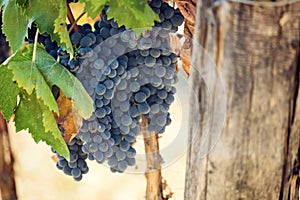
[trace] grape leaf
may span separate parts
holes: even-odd
[[[51,56],[47,53],[43,47],[39,45],[36,52],[36,65],[38,69],[43,75],[50,86],[56,85],[62,90],[67,97],[71,98],[74,102],[75,107],[83,118],[88,119],[91,115],[94,110],[93,105],[93,101],[84,88],[78,79],[71,74],[66,68],[61,65]],[[29,50],[26,54],[30,54],[34,46],[30,45]]]
[[[32,62],[31,58],[32,54],[26,56],[19,51],[17,51],[15,55],[10,59],[8,63],[7,62],[8,69],[12,70],[13,74],[13,80],[17,82],[19,87],[21,87],[26,90],[26,91],[29,95],[32,94],[33,90],[35,89],[37,97],[41,99],[44,103],[44,104],[48,106],[50,110],[52,110],[57,113],[58,113],[58,108],[49,86],[45,80],[43,76],[37,67],[36,63]]]
[[[63,128],[64,132],[63,136],[65,141],[69,142],[75,137],[78,132],[78,131],[82,125],[82,119],[74,108],[73,101],[68,98],[64,95],[62,91],[60,91],[60,95],[57,100],[57,102],[59,109],[59,116],[55,115],[56,122]]]
[[[29,0],[16,0],[16,3],[20,6],[22,7],[25,6],[28,1]]]
[[[52,0],[51,2],[47,1],[35,0],[29,0],[26,5],[26,14],[36,22],[40,31],[43,33],[44,32],[48,32],[49,34],[53,34],[54,28],[54,22],[58,17],[59,16],[60,0]]]
[[[17,104],[17,97],[19,93],[19,89],[16,83],[12,81],[13,77],[12,71],[10,70],[5,66],[0,66],[0,81],[1,79],[0,86],[0,107],[3,115],[6,120],[9,121],[10,117],[14,112],[14,110]]]
[[[73,50],[69,35],[66,25],[66,15],[67,17],[66,3],[65,1],[61,1],[60,3],[59,16],[55,19],[54,28],[54,33],[58,33],[57,34],[59,38],[59,43],[62,45],[59,45],[63,48],[61,49],[68,50],[66,51],[72,55],[73,55]]]
[[[64,25],[66,20],[66,13],[64,18],[63,16],[66,11],[66,5],[64,0],[52,0],[49,5],[49,1],[33,0],[29,0],[26,5],[26,14],[35,21],[41,33],[45,32],[49,33],[52,39],[58,43],[58,46],[61,46],[63,50],[67,50],[71,54],[73,54],[73,50],[71,48],[71,43],[65,26],[63,29],[63,25],[59,25],[62,21]]]
[[[2,29],[4,34],[5,34],[10,46],[13,51],[15,51],[21,47],[27,34],[27,30],[28,26],[30,26],[31,23],[27,16],[24,13],[23,9],[17,5],[16,0],[10,0],[5,3],[5,6],[3,12],[3,24]]]
[[[109,6],[107,13],[109,19],[114,18],[118,22],[119,26],[125,25],[128,28],[132,28],[137,34],[141,33],[146,30],[151,28],[154,24],[154,21],[159,21],[159,18],[155,12],[151,8],[148,4],[146,0],[103,0],[99,1],[87,0],[82,0],[81,2],[85,3],[85,11],[93,18],[97,16],[104,7],[105,5]]]
[[[94,18],[98,15],[99,15],[102,10],[109,0],[97,0],[99,1],[91,0],[83,0],[79,2],[85,3],[85,8],[84,8],[86,12],[87,12],[90,17]]]
[[[15,115],[14,121],[15,121],[16,130],[19,131],[28,129],[36,143],[40,141],[43,141],[52,146],[55,151],[66,158],[69,158],[69,152],[66,144],[58,128],[51,111],[44,105],[42,101],[37,98],[34,90],[30,96],[25,92],[21,93],[20,98],[20,103],[16,110]],[[51,118],[52,115],[52,120],[48,121],[47,128],[52,130],[47,132],[43,123]]]
[[[79,80],[75,77],[66,69],[61,65],[51,56],[46,52],[42,46],[38,45],[36,52],[36,61],[34,62],[30,59],[33,54],[33,45],[29,45],[27,49],[23,53],[19,51],[9,60],[7,64],[9,69],[11,69],[13,73],[13,78],[18,84],[18,86],[24,88],[29,95],[36,89],[37,98],[41,98],[48,107],[55,112],[58,113],[58,108],[50,88],[54,85],[58,86],[65,93],[67,97],[71,98],[74,102],[76,108],[81,116],[86,119],[90,117],[93,111],[93,101],[87,93],[82,85]]]
[[[115,0],[110,0],[109,4],[109,8],[107,12],[108,18],[113,18],[117,21],[119,25],[124,25],[128,28],[132,28],[138,34],[139,34],[152,27],[154,25],[154,21],[159,21],[159,18],[150,7],[148,4],[146,0],[125,0],[121,1]]]

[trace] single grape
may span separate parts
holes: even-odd
[[[108,164],[110,167],[114,167],[118,165],[118,159],[114,156],[110,157],[108,160]]]
[[[96,69],[100,69],[104,67],[105,64],[104,63],[103,59],[99,58],[94,61],[92,66]]]
[[[173,26],[177,27],[181,25],[183,23],[184,19],[184,18],[181,14],[177,13],[170,19],[171,21]]]
[[[92,41],[91,37],[85,36],[81,38],[80,42],[80,46],[83,47],[90,47],[93,43],[93,39]]]
[[[126,157],[126,153],[124,151],[118,150],[116,152],[116,158],[120,161],[125,159]]]
[[[139,91],[140,87],[140,83],[135,81],[133,82],[131,82],[129,86],[130,91],[135,92]]]
[[[72,34],[70,39],[71,39],[72,44],[79,45],[80,43],[81,37],[82,39],[82,34],[78,32],[76,32]]]
[[[151,56],[147,56],[145,59],[145,65],[148,67],[153,67],[156,63],[156,59]]]
[[[136,162],[135,158],[128,158],[128,156],[125,160],[128,164],[128,166],[134,166]]]
[[[155,75],[162,78],[163,77],[166,75],[166,69],[164,67],[160,66],[158,66],[155,70]]]
[[[103,84],[98,84],[96,87],[96,94],[100,95],[104,95],[106,91],[106,86]]]
[[[110,35],[110,29],[107,27],[103,26],[100,30],[100,35],[105,39],[109,37]]]
[[[166,19],[171,19],[173,17],[174,13],[174,9],[173,8],[168,6],[166,9],[165,8],[163,12]]]
[[[147,96],[146,95],[144,92],[139,92],[134,95],[134,100],[139,103],[141,103],[145,101],[146,101]]]
[[[109,145],[105,142],[103,142],[99,144],[99,149],[101,152],[105,152],[109,149]]]
[[[77,178],[81,176],[81,170],[78,168],[73,168],[71,171],[72,176],[75,178]]]
[[[129,126],[132,122],[132,118],[128,115],[123,115],[121,118],[121,123],[125,126]]]
[[[93,154],[93,155],[96,160],[96,161],[101,162],[105,161],[104,160],[104,156],[103,152],[102,152],[98,150]]]
[[[122,172],[126,170],[128,165],[128,164],[126,160],[123,160],[119,162],[118,165],[118,169]]]
[[[145,114],[149,113],[150,111],[150,107],[147,103],[143,102],[139,104],[138,105],[138,109],[140,113]]]
[[[162,115],[161,115],[156,118],[156,122],[158,125],[163,127],[164,125],[165,127],[166,121],[166,117]]]

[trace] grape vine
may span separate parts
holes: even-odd
[[[1,66],[0,70],[7,71],[7,81],[17,89],[13,95],[15,100],[19,95],[21,100],[19,104],[15,101],[7,111],[5,99],[0,99],[0,105],[7,121],[14,112],[17,130],[29,128],[36,141],[43,140],[52,146],[52,151],[58,155],[57,168],[61,170],[67,175],[73,176],[75,180],[80,181],[89,170],[85,159],[94,160],[100,164],[106,163],[110,168],[112,172],[124,172],[127,168],[135,165],[135,159],[136,151],[134,147],[136,138],[145,127],[141,126],[141,116],[148,120],[147,130],[156,134],[162,134],[171,122],[169,109],[174,100],[175,89],[174,84],[179,80],[176,74],[177,56],[171,49],[168,38],[170,33],[175,33],[184,20],[180,12],[161,0],[154,0],[147,2],[132,1],[129,7],[125,1],[108,1],[97,3],[86,0],[78,1],[67,1],[67,3],[86,3],[86,12],[92,16],[101,12],[101,20],[96,21],[93,26],[89,24],[77,25],[74,18],[68,16],[72,24],[65,24],[65,18],[69,8],[65,3],[57,2],[58,11],[53,10],[54,14],[46,20],[37,10],[32,1],[13,1],[4,5],[4,23],[3,30],[7,36],[13,51],[17,51],[9,60],[8,64]],[[58,122],[58,127],[51,117],[50,112],[60,113],[57,106],[53,101],[63,94],[72,99],[79,115],[83,118],[82,123],[72,138],[64,143],[58,133],[64,136],[66,131],[64,126]],[[29,86],[20,73],[23,69],[20,60],[28,62],[27,69],[33,62],[37,72],[41,72],[43,77],[35,78]],[[34,114],[40,113],[42,121],[37,126],[32,125],[35,121],[24,123],[24,116],[35,106],[29,101],[32,97],[39,108]],[[8,32],[10,25],[5,17],[15,8],[14,15],[24,18],[17,27],[21,30],[17,34]],[[132,20],[120,16],[119,8],[120,4],[131,14]],[[29,45],[20,49],[20,42],[13,42],[14,37],[20,37],[26,40]],[[52,138],[45,138],[43,134],[37,131],[55,132]],[[51,91],[52,97],[47,99],[42,89]],[[53,26],[49,26],[50,20],[54,22]],[[35,18],[34,22],[30,21],[31,16]],[[26,30],[29,24],[31,29]],[[60,74],[66,74],[63,78]],[[24,26],[27,19],[26,29]]]

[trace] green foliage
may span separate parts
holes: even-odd
[[[27,34],[27,30],[28,26],[30,23],[27,16],[24,14],[24,10],[19,6],[17,5],[15,0],[11,0],[6,2],[3,12],[3,25],[2,29],[4,34],[7,36],[7,40],[9,41],[9,44],[13,51],[15,51],[19,49],[22,45]]]
[[[81,116],[86,119],[90,117],[93,110],[93,101],[87,93],[82,85],[79,80],[72,75],[67,69],[62,66],[40,46],[37,47],[36,56],[37,58],[36,63],[39,70],[43,75],[50,86],[56,85],[63,91],[65,95],[73,100],[75,104],[75,107],[78,111]],[[32,51],[32,46],[31,49]]]
[[[73,53],[73,50],[72,45],[70,40],[68,31],[66,26],[66,22],[67,10],[65,5],[66,5],[65,1],[60,1],[59,14],[57,18],[55,19],[54,24],[54,34],[57,34],[59,38],[59,39],[62,49],[66,49],[70,54],[72,57]]]
[[[93,18],[94,18],[98,15],[99,15],[102,10],[109,0],[97,0],[99,1],[91,0],[82,0],[79,2],[85,3],[85,10],[88,14],[90,16]]]
[[[18,51],[8,60],[6,64],[0,67],[0,76],[1,80],[0,87],[0,106],[4,116],[7,121],[14,112],[17,131],[28,128],[36,142],[41,140],[52,146],[59,154],[68,157],[68,151],[65,143],[58,128],[52,111],[58,113],[58,107],[50,88],[54,85],[58,86],[68,97],[72,99],[80,115],[85,118],[89,118],[93,111],[93,102],[79,81],[45,51],[43,47],[38,45],[35,52],[33,45],[29,45],[23,52]],[[36,54],[36,59],[32,61],[32,54]],[[21,101],[17,104],[18,95]]]
[[[0,106],[3,116],[8,122],[11,116],[14,112],[14,110],[17,104],[17,97],[19,93],[19,88],[16,83],[12,81],[13,76],[12,71],[3,66],[0,66],[0,78],[1,82],[0,87]]]
[[[81,2],[86,3],[85,10],[90,16],[94,18],[99,14],[99,10],[103,9],[106,4],[110,7],[107,12],[109,19],[113,18],[117,21],[120,26],[123,25],[128,28],[132,28],[138,34],[139,34],[146,30],[151,28],[154,24],[154,21],[159,21],[159,18],[149,6],[146,0],[102,0],[98,1],[90,0],[82,0]]]
[[[66,158],[69,158],[69,152],[66,144],[62,137],[60,132],[53,117],[52,112],[44,105],[42,101],[37,99],[34,91],[30,96],[25,92],[20,93],[20,102],[17,108],[15,113],[15,117],[14,121],[15,121],[16,130],[19,131],[28,129],[32,136],[35,142],[44,141],[49,145],[51,145],[55,151]],[[45,121],[50,120],[46,123],[45,127]]]
[[[64,0],[52,0],[51,2],[38,0],[4,0],[0,2],[4,6],[3,17],[3,30],[12,49],[14,51],[18,50],[22,45],[27,34],[27,28],[30,27],[32,22],[36,23],[41,33],[48,32],[53,40],[57,41],[58,45],[68,52],[73,56],[73,50],[66,26],[65,27],[67,14],[66,3]],[[108,14],[109,18],[114,18],[120,25],[124,25],[128,28],[133,28],[139,34],[154,25],[154,20],[159,21],[158,17],[151,9],[146,0],[102,0],[98,1],[92,0],[81,0],[80,2],[85,3],[85,11],[93,18],[100,14],[105,5],[109,5]]]
[[[9,120],[11,115],[15,112],[15,117],[14,119],[17,131],[29,129],[29,131],[32,135],[35,141],[37,142],[42,140],[53,147],[59,153],[69,159],[69,153],[66,144],[63,139],[55,121],[53,114],[49,108],[44,105],[43,101],[37,99],[37,95],[34,89],[30,95],[24,90],[18,87],[17,83],[13,81],[13,72],[5,66],[3,64],[0,68],[0,76],[1,80],[0,87],[0,105],[2,113],[6,120]],[[18,96],[20,97],[18,104]]]
[[[31,57],[30,55],[26,55],[19,51],[17,51],[15,55],[12,57],[8,63],[8,69],[12,70],[13,74],[13,80],[17,82],[19,87],[23,88],[30,96],[32,93],[34,89],[36,92],[37,98],[42,100],[45,105],[48,106],[51,111],[53,110],[54,112],[58,113],[58,108],[55,100],[48,85],[43,76],[39,70],[36,62],[32,62]],[[45,65],[42,67],[50,67],[46,65]]]
[[[34,20],[38,27],[41,33],[46,32],[50,34],[53,40],[57,41],[58,45],[62,47],[64,50],[68,50],[69,53],[73,54],[71,43],[69,37],[67,37],[68,33],[66,27],[64,28],[61,27],[60,24],[61,23],[65,24],[66,16],[66,5],[64,0],[52,0],[51,2],[47,1],[33,0],[28,0],[25,6],[26,13],[30,18]]]
[[[16,2],[18,5],[22,7],[25,6],[25,5],[27,1],[28,0],[16,0]]]
[[[154,21],[159,21],[158,17],[150,7],[146,1],[134,0],[136,1],[128,0],[121,0],[123,1],[115,0],[110,0],[109,5],[110,6],[107,12],[107,14],[109,18],[113,18],[120,24],[130,28],[133,28],[136,33],[139,34],[146,30],[151,28],[154,24]]]

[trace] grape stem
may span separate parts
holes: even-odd
[[[67,17],[69,21],[75,32],[80,32],[80,30],[76,22],[73,14],[69,5],[68,1],[66,0],[67,13]]]
[[[37,28],[34,41],[34,46],[32,58],[32,59],[33,64],[36,60],[36,52],[38,41],[39,29]]]
[[[76,24],[76,27],[78,22],[86,13],[87,12],[82,12],[84,13],[81,13],[79,17],[75,20],[75,23],[73,23],[68,31],[70,34],[71,32]]]

